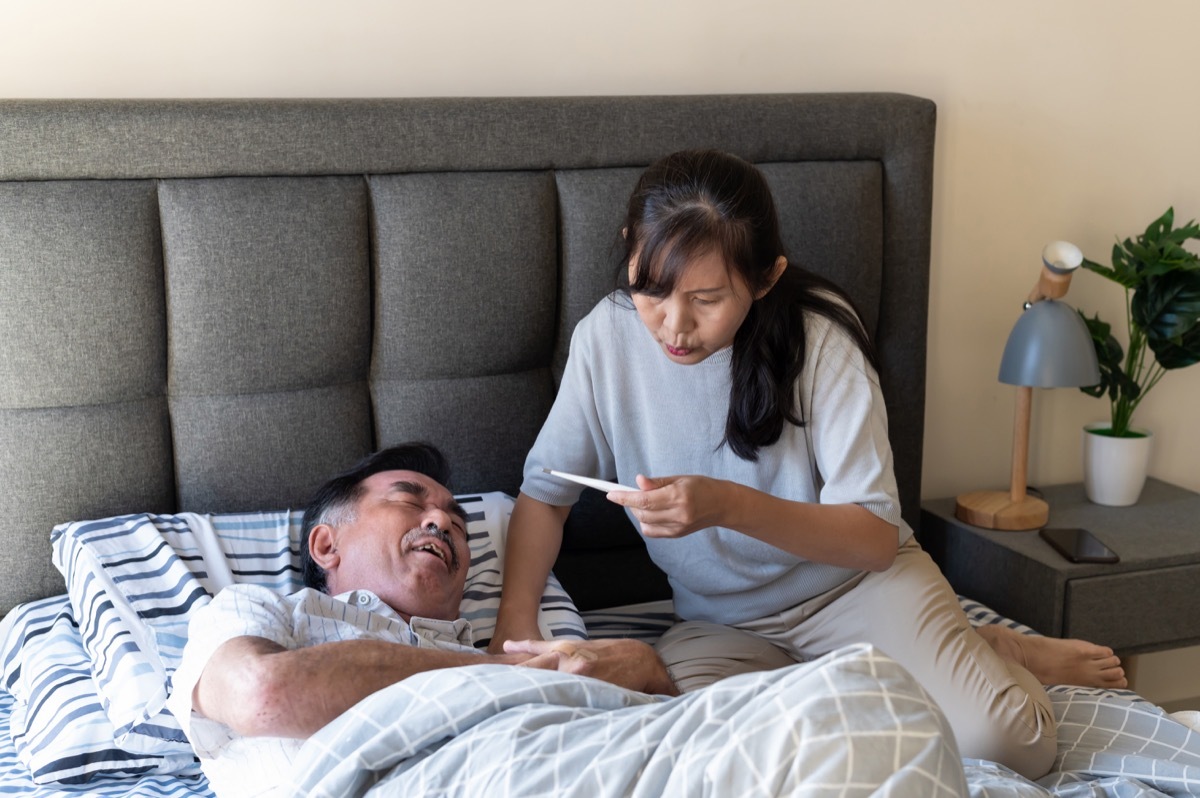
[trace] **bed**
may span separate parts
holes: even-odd
[[[905,520],[918,531],[935,120],[933,102],[906,95],[865,93],[725,96],[239,101],[0,101],[0,601],[0,794],[211,796],[183,737],[161,709],[190,612],[230,581],[252,581],[283,591],[295,584],[297,512],[322,479],[374,449],[405,440],[431,440],[450,456],[454,489],[471,513],[472,573],[464,611],[485,645],[498,595],[504,529],[524,458],[550,405],[574,323],[616,283],[615,244],[625,199],[640,168],[669,151],[694,146],[720,147],[762,165],[779,200],[787,245],[798,262],[837,281],[855,297],[878,344]],[[939,784],[898,794],[1056,795],[1200,795],[1200,740],[1187,714],[1172,716],[1134,694],[1057,686],[1049,689],[1060,721],[1060,752],[1053,772],[1035,785],[991,762],[938,760]],[[656,637],[671,620],[670,589],[623,515],[593,493],[575,508],[542,607],[547,635]],[[686,753],[716,776],[701,786],[680,781],[685,759],[641,763],[626,782],[567,783],[588,767],[547,755],[544,782],[511,794],[749,794],[729,779],[757,763],[718,747]],[[348,757],[329,747],[300,781],[311,794],[347,794],[380,776],[344,770]],[[559,690],[576,715],[622,697],[539,683],[509,685],[513,705],[527,707],[529,691]],[[443,719],[461,694],[477,705],[509,677],[482,671],[426,711]],[[877,655],[862,649],[821,664],[850,680]],[[974,622],[1015,624],[962,597]],[[793,761],[828,767],[849,744]],[[407,680],[401,706],[434,690]],[[878,700],[845,715],[869,727]],[[786,791],[782,781],[764,781],[760,794]],[[805,706],[805,719],[825,717],[819,706]],[[397,748],[385,736],[363,744]],[[349,727],[370,727],[369,710]],[[850,784],[849,770],[828,783]]]

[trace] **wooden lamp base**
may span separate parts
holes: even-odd
[[[1049,510],[1047,502],[1025,494],[1015,501],[1010,491],[974,491],[957,496],[955,514],[958,519],[973,525],[990,529],[1013,531],[1039,529],[1047,523]]]
[[[1013,443],[1011,487],[1009,491],[974,491],[957,496],[955,515],[960,520],[979,527],[1000,530],[1031,530],[1045,526],[1048,520],[1049,509],[1046,501],[1027,495],[1027,471],[1028,445],[1032,397],[1032,389],[1026,385],[1017,388]]]

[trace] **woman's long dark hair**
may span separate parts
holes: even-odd
[[[773,196],[765,177],[756,167],[735,156],[712,150],[691,150],[674,153],[650,165],[642,175],[629,201],[625,224],[623,263],[628,264],[636,252],[638,265],[627,290],[656,297],[669,295],[690,260],[714,250],[722,253],[727,264],[742,276],[753,296],[769,286],[777,258],[785,255]],[[833,283],[790,262],[772,289],[753,303],[733,342],[730,403],[724,440],[739,457],[754,462],[759,448],[777,442],[786,422],[804,426],[803,409],[797,406],[795,384],[804,367],[805,347],[804,317],[809,311],[822,315],[846,330],[878,372],[875,348],[854,311],[850,298]]]

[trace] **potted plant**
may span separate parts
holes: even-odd
[[[1112,249],[1111,268],[1084,258],[1083,267],[1124,287],[1128,346],[1123,349],[1109,325],[1096,314],[1091,319],[1081,312],[1093,340],[1101,374],[1101,383],[1080,389],[1094,397],[1108,396],[1111,409],[1110,421],[1085,427],[1085,482],[1089,498],[1098,503],[1120,505],[1135,504],[1144,483],[1151,441],[1148,431],[1131,426],[1136,407],[1167,372],[1200,362],[1200,256],[1183,248],[1188,240],[1200,240],[1200,227],[1194,220],[1176,228],[1172,207],[1135,238],[1117,242]],[[1097,461],[1104,462],[1103,468],[1132,467],[1133,475],[1099,474]],[[1132,446],[1133,452],[1116,453],[1109,451],[1118,446]]]

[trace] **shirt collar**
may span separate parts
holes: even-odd
[[[353,590],[335,596],[335,598],[364,610],[384,616],[409,627],[415,635],[431,643],[448,642],[468,647],[473,647],[473,636],[470,624],[466,619],[460,618],[450,621],[413,616],[407,623],[403,617],[370,590]]]

